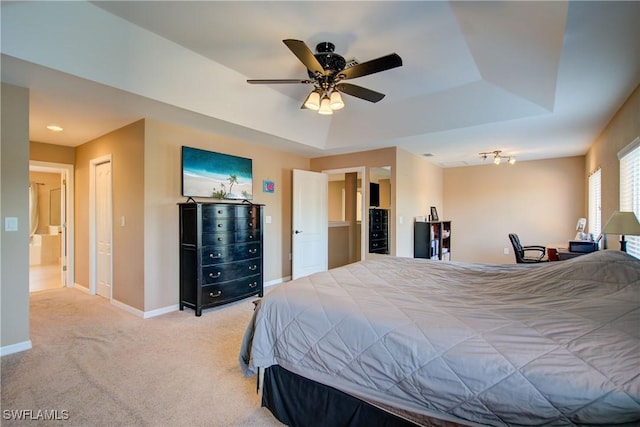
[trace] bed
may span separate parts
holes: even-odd
[[[279,420],[289,425],[488,425],[492,426],[549,425],[640,425],[640,261],[622,252],[607,249],[569,260],[531,265],[487,265],[380,256],[278,285],[257,303],[240,351],[240,363],[245,375],[264,374],[263,402]]]

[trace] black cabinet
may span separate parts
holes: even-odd
[[[426,258],[436,260],[451,260],[451,221],[442,221],[420,222],[416,221],[414,227],[414,258]]]
[[[388,227],[389,213],[389,209],[369,208],[369,253],[374,253],[389,254],[388,235],[389,225]]]
[[[194,309],[196,316],[200,316],[203,308],[208,308],[245,298],[254,295],[263,296],[263,238],[262,225],[263,205],[253,204],[212,203],[179,203],[180,229],[180,297],[179,307],[182,311],[185,306]]]

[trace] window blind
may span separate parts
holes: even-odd
[[[618,154],[620,162],[620,211],[631,211],[635,213],[638,218],[640,215],[640,138],[636,138],[633,142],[626,147]],[[627,243],[627,253],[637,258],[640,258],[640,236],[625,236]]]
[[[599,168],[589,176],[588,183],[589,190],[588,201],[588,216],[589,232],[593,235],[596,240],[601,233],[602,228],[601,209],[601,169]]]

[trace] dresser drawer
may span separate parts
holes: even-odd
[[[248,229],[241,231],[236,231],[235,236],[235,242],[239,243],[243,243],[256,241],[260,241],[261,236],[260,235],[260,229]]]
[[[259,218],[249,217],[245,218],[235,220],[235,230],[246,230],[259,229],[260,227]]]
[[[202,266],[208,265],[219,264],[242,260],[259,257],[261,256],[261,246],[260,242],[256,242],[252,243],[247,243],[232,245],[225,245],[213,247],[204,247],[202,254]]]
[[[243,218],[248,217],[259,218],[259,214],[260,210],[259,206],[253,205],[242,204],[235,206],[235,214],[237,218]]]
[[[384,223],[370,223],[369,227],[371,231],[385,231],[386,233],[387,228],[387,224],[386,222]]]
[[[386,240],[379,240],[377,241],[370,241],[369,244],[369,252],[373,252],[380,253],[380,252],[385,253],[387,250],[387,244]]]
[[[202,215],[203,223],[208,221],[212,219],[216,219],[233,218],[235,215],[235,206],[231,205],[202,205]]]
[[[219,232],[234,231],[236,222],[233,219],[216,218],[202,223],[202,229],[203,233]]]
[[[202,246],[225,245],[239,243],[257,242],[260,241],[260,229],[246,229],[248,230],[232,231],[225,232],[205,233],[202,234]]]
[[[221,284],[217,284],[205,286],[202,287],[202,305],[216,305],[226,301],[254,294],[260,292],[260,287],[261,279],[259,274],[254,276],[248,277]]]
[[[261,273],[261,266],[262,262],[261,258],[257,258],[253,259],[221,264],[217,264],[210,266],[202,267],[203,284],[209,284],[226,282],[238,278],[244,277]]]
[[[387,231],[385,230],[382,230],[378,231],[371,231],[370,234],[370,241],[379,240],[385,240],[386,242],[387,236]]]

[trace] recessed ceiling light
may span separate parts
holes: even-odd
[[[63,128],[59,126],[55,125],[48,125],[47,128],[48,129],[55,132],[59,132],[63,131]]]

